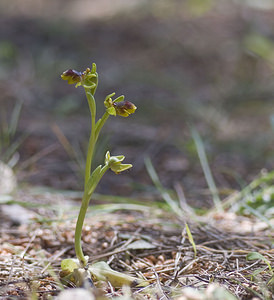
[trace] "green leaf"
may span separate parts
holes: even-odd
[[[244,40],[244,44],[246,48],[250,51],[251,51],[265,59],[271,59],[272,57],[274,46],[274,45],[270,38],[268,38],[260,34],[249,34]]]
[[[93,190],[94,183],[96,183],[98,178],[100,175],[100,174],[102,167],[100,164],[92,173],[89,179],[88,180],[86,190],[88,193],[89,195]]]
[[[90,109],[91,112],[93,117],[95,116],[96,112],[96,104],[95,99],[91,92],[87,91],[86,90],[86,95]]]
[[[148,283],[140,279],[111,269],[107,263],[102,261],[100,261],[93,264],[88,268],[90,272],[96,280],[101,281],[109,281],[113,286],[117,288],[126,285],[131,285],[135,283],[140,286],[144,286],[148,284]]]
[[[249,260],[261,260],[265,262],[268,266],[269,270],[272,271],[272,268],[270,264],[269,260],[268,260],[261,254],[257,252],[251,252],[247,254],[246,259]]]
[[[63,261],[62,259],[61,265],[61,269],[64,271],[69,271],[71,274],[74,270],[75,269],[79,268],[78,260],[76,259],[64,259]]]

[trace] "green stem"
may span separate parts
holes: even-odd
[[[75,234],[75,249],[76,255],[79,261],[84,268],[87,263],[87,261],[82,250],[81,241],[82,228],[91,197],[94,191],[100,180],[109,167],[110,166],[106,165],[100,170],[99,174],[95,172],[98,168],[94,170],[93,174],[91,174],[91,167],[94,150],[97,139],[102,128],[109,116],[107,112],[103,115],[101,119],[96,123],[96,107],[95,100],[92,94],[87,87],[85,89],[86,95],[88,102],[91,115],[91,130],[88,147],[86,164],[85,171],[85,182],[84,193],[81,206],[78,217],[76,225]]]
[[[87,156],[86,160],[85,173],[85,189],[86,187],[87,183],[89,179],[91,172],[91,166],[93,155],[95,143],[94,137],[91,129],[91,134],[89,140]]]
[[[95,142],[97,141],[99,134],[103,126],[107,120],[109,116],[109,113],[107,112],[106,111],[100,120],[99,119],[96,125],[95,132]]]
[[[95,145],[96,141],[95,132],[96,109],[95,100],[93,96],[89,91],[88,89],[85,89],[86,95],[88,102],[91,115],[91,130],[88,147],[86,163],[85,170],[85,189],[91,173],[91,167],[92,161]]]
[[[106,112],[105,112],[101,119],[95,124],[95,113],[93,113],[94,109],[93,111],[91,104],[90,107],[92,122],[92,126],[91,131],[88,148],[86,163],[85,172],[85,190],[90,177],[92,160],[96,142],[97,142],[100,132],[103,126],[107,120],[109,116],[110,115]],[[90,100],[89,103],[90,105]]]
[[[84,266],[86,266],[87,262],[85,258],[82,250],[81,241],[81,236],[83,224],[87,209],[88,208],[89,200],[90,199],[87,194],[84,194],[82,201],[82,203],[78,217],[75,232],[75,249],[76,255],[80,263]]]
[[[82,266],[84,267],[88,264],[84,256],[84,254],[82,250],[81,241],[81,237],[83,225],[86,214],[89,204],[92,195],[95,189],[105,172],[108,170],[109,166],[105,165],[101,170],[99,174],[95,179],[94,177],[94,182],[89,190],[85,190],[82,200],[82,202],[81,206],[76,225],[75,234],[75,252],[78,259]]]

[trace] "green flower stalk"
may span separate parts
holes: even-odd
[[[85,170],[85,178],[84,191],[81,206],[76,225],[75,234],[75,250],[78,261],[81,267],[86,268],[88,261],[88,257],[84,255],[81,244],[81,239],[82,229],[84,221],[91,197],[98,184],[105,173],[109,169],[118,174],[132,167],[132,164],[123,164],[122,161],[126,158],[122,155],[116,156],[111,156],[108,150],[105,156],[104,166],[100,165],[91,172],[91,167],[95,146],[102,128],[110,115],[128,117],[129,115],[134,113],[137,108],[133,103],[124,100],[124,96],[121,96],[113,100],[112,98],[116,93],[109,94],[105,99],[104,104],[106,108],[106,111],[101,118],[96,121],[96,102],[94,97],[98,84],[98,74],[96,71],[96,66],[93,62],[91,69],[87,68],[84,72],[80,72],[70,69],[64,72],[61,76],[62,79],[67,81],[70,84],[75,84],[75,87],[82,86],[85,90],[85,92],[88,103],[91,116],[91,128],[88,146]]]

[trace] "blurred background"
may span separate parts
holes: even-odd
[[[106,95],[116,91],[116,96],[123,94],[138,107],[136,113],[128,118],[113,117],[106,125],[98,145],[95,164],[102,163],[105,151],[109,149],[113,155],[124,154],[127,162],[133,164],[134,168],[126,174],[116,176],[109,172],[98,188],[99,193],[144,198],[153,193],[152,184],[144,164],[144,157],[150,157],[164,187],[172,189],[179,184],[183,189],[189,203],[197,207],[208,207],[212,202],[191,133],[191,128],[196,128],[201,137],[212,173],[222,198],[226,197],[232,190],[242,188],[264,169],[273,170],[274,163],[274,1],[269,0],[94,0],[0,0],[0,123],[1,131],[0,159],[12,166],[16,173],[19,183],[34,186],[44,186],[60,189],[82,190],[85,154],[90,128],[89,110],[83,91],[70,86],[60,78],[60,74],[68,68],[83,71],[95,61],[99,75],[99,85],[96,95],[99,117],[104,111],[103,102]]]

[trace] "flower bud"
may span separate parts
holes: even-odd
[[[122,164],[122,162],[125,158],[126,157],[122,155],[116,156],[110,156],[110,152],[108,150],[105,156],[105,164],[108,165],[111,170],[117,174],[118,174],[132,167],[132,165],[130,164]]]
[[[96,71],[96,64],[93,63],[92,65],[92,69],[88,68],[83,72],[82,79],[82,86],[85,88],[89,88],[92,94],[93,95],[94,95],[98,84],[98,74]]]

